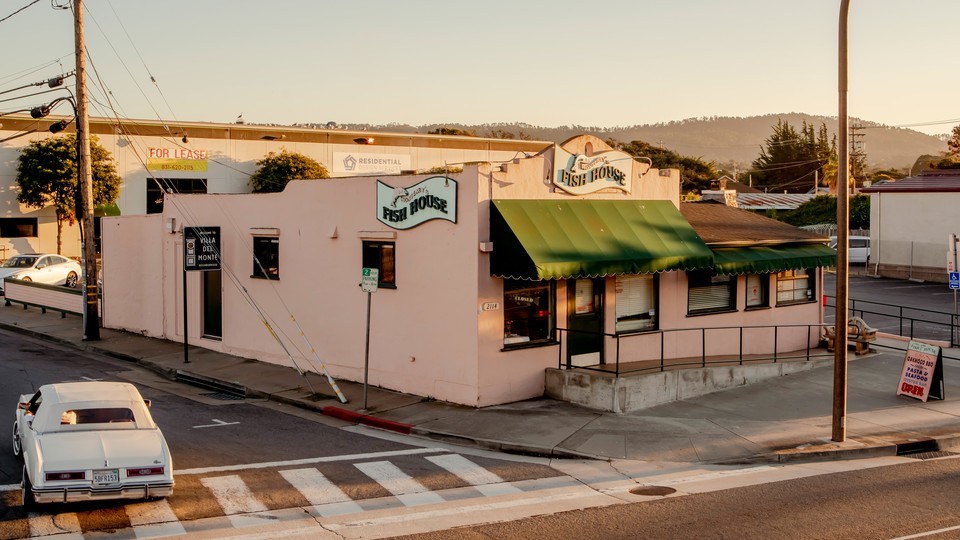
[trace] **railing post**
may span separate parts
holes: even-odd
[[[742,367],[743,363],[743,329],[742,325],[739,329],[739,363]]]
[[[705,351],[706,345],[705,332],[706,328],[701,328],[701,359],[702,367],[705,367],[706,362],[705,361]]]
[[[779,327],[778,326],[774,326],[774,357],[773,359],[775,364],[777,362],[778,346],[778,331]]]
[[[616,372],[618,378],[620,374],[619,364],[620,356],[620,334],[615,334],[616,342]]]
[[[665,352],[664,350],[665,344],[664,337],[665,333],[662,329],[660,332],[660,370],[664,372],[664,362]]]
[[[809,361],[810,359],[810,354],[811,332],[811,325],[808,324],[807,327],[806,351],[806,360]]]

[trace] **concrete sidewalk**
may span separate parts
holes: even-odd
[[[83,342],[81,317],[0,304],[0,328],[133,362],[169,377],[209,383],[214,387],[298,406],[350,421],[423,437],[505,451],[547,456],[677,462],[728,463],[775,462],[888,456],[911,450],[940,451],[960,444],[960,361],[944,361],[945,400],[922,401],[896,395],[906,342],[880,339],[876,353],[860,357],[851,354],[848,375],[847,442],[831,443],[833,380],[832,367],[816,369],[748,386],[626,414],[603,413],[545,398],[479,409],[461,406],[375,388],[368,388],[368,410],[363,410],[362,384],[337,381],[349,403],[340,403],[324,377],[311,373],[307,380],[294,369],[190,347],[190,363],[183,363],[183,344],[102,328],[101,341]],[[945,349],[944,355],[960,359],[958,349]]]

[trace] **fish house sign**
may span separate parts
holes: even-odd
[[[438,176],[426,179],[410,187],[392,187],[380,181],[377,184],[377,198],[378,220],[394,229],[410,229],[430,220],[441,219],[456,223],[457,211],[457,181],[451,178]]]

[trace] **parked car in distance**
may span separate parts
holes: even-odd
[[[867,264],[870,254],[870,237],[864,236],[848,236],[848,262],[851,264]],[[837,236],[830,236],[830,247],[836,249],[837,243]]]
[[[64,285],[72,288],[77,286],[82,270],[79,262],[57,254],[21,254],[9,258],[0,265],[0,293],[4,291],[3,282],[5,278],[11,278],[53,285]]]
[[[174,485],[172,458],[163,435],[151,416],[146,402],[136,388],[130,383],[91,381],[42,385],[37,393],[21,395],[13,427],[13,453],[23,460],[21,491],[24,509],[28,510],[39,503],[58,503],[112,499],[148,499],[172,496]]]

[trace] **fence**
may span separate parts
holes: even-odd
[[[823,327],[830,324],[808,324],[804,325],[768,325],[745,327],[709,327],[663,330],[642,333],[622,334],[599,333],[556,328],[559,341],[558,367],[600,371],[616,375],[689,367],[707,367],[711,365],[743,365],[747,363],[823,358],[832,357],[833,353],[819,347]],[[573,366],[569,358],[566,338],[572,333],[601,335],[604,343],[603,356],[609,347],[613,347],[613,362],[601,363],[591,366]],[[658,349],[657,355],[648,354],[654,346]]]
[[[849,313],[851,317],[861,317],[871,326],[887,333],[894,333],[912,339],[922,339],[949,342],[951,347],[960,346],[960,317],[956,314],[919,308],[908,307],[878,302],[850,299],[849,304]],[[824,306],[836,308],[836,296],[824,295]]]

